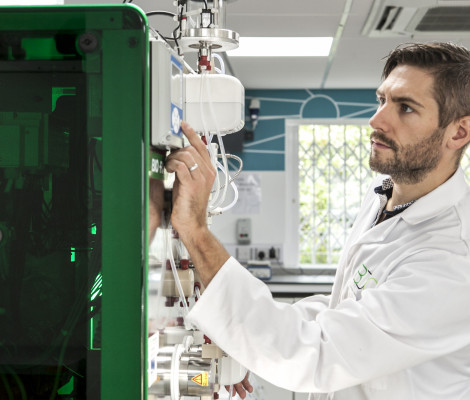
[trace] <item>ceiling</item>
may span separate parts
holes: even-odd
[[[470,37],[468,33],[431,35],[403,35],[399,37],[368,37],[361,33],[373,4],[384,0],[293,0],[289,1],[273,0],[229,0],[227,5],[226,28],[237,32],[242,36],[285,36],[292,37],[315,36],[331,36],[335,38],[330,57],[268,58],[239,58],[229,57],[227,69],[240,80],[246,89],[297,89],[301,88],[320,89],[329,89],[376,88],[380,82],[380,77],[383,64],[382,58],[392,49],[401,43],[415,41],[420,42],[434,40],[450,40],[470,47]],[[172,0],[134,0],[133,3],[147,12],[155,10],[177,12]],[[171,18],[163,16],[150,16],[149,20],[151,25],[163,34],[169,36],[176,25]],[[123,3],[119,0],[65,0],[65,4],[102,4]],[[195,68],[193,55],[188,55],[186,60]],[[429,2],[433,0],[423,0]]]

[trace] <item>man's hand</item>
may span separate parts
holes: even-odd
[[[243,380],[239,383],[233,385],[232,392],[232,396],[235,396],[236,392],[243,400],[247,396],[247,392],[251,393],[253,392],[253,388],[249,381],[249,372],[248,372]],[[228,393],[230,390],[230,386],[225,386],[225,387]]]
[[[176,230],[187,249],[196,268],[200,275],[202,282],[206,287],[218,271],[230,257],[228,253],[212,234],[207,226],[207,210],[208,202],[213,183],[216,177],[216,170],[212,165],[208,151],[205,144],[188,124],[183,122],[182,127],[183,132],[190,142],[190,146],[178,150],[170,154],[167,159],[166,166],[167,171],[177,173],[173,189],[173,207],[171,217],[172,226]]]
[[[182,129],[190,144],[190,146],[183,148],[171,153],[168,157],[166,163],[166,168],[168,172],[176,172],[176,177],[173,189],[173,208],[171,220],[173,226],[181,236],[187,236],[196,233],[202,228],[206,228],[207,207],[210,194],[216,175],[216,171],[212,165],[206,146],[192,128],[185,121],[181,125]]]

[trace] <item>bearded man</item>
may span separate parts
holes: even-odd
[[[288,390],[313,393],[311,399],[358,400],[435,399],[458,400],[470,399],[470,191],[459,163],[470,140],[470,52],[462,47],[447,43],[411,44],[397,49],[387,57],[382,83],[377,91],[378,109],[369,122],[372,128],[370,166],[373,170],[388,176],[374,183],[365,198],[339,263],[331,296],[311,296],[293,305],[275,302],[265,284],[255,278],[227,253],[206,227],[206,208],[215,173],[203,143],[187,124],[183,127],[191,146],[170,155],[166,169],[177,174],[172,222],[186,246],[207,288],[187,318],[232,357],[264,379]],[[236,387],[242,398],[250,387],[245,380]]]

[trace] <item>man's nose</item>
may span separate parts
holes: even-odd
[[[389,126],[391,121],[390,107],[386,103],[379,106],[376,111],[374,115],[369,119],[369,125],[375,130],[381,130],[385,132],[388,131]]]
[[[375,131],[379,127],[379,123],[381,119],[380,110],[380,108],[378,108],[374,114],[369,120],[369,124]]]

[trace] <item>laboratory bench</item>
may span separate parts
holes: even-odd
[[[272,267],[272,273],[270,279],[261,279],[266,283],[274,297],[279,298],[302,298],[317,294],[330,294],[335,277],[336,267],[326,266],[328,267],[301,269],[283,268],[282,266],[274,264]]]

